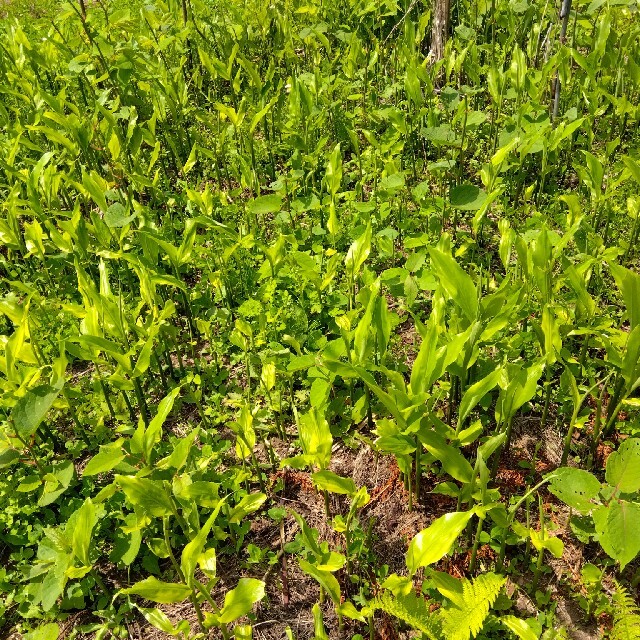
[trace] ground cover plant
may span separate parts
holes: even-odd
[[[82,0],[65,4],[0,3],[0,469],[0,636],[13,639],[100,638],[382,638],[640,638],[640,526],[640,14],[636,0],[561,2],[503,0],[445,3],[434,3],[387,0],[247,0],[243,4],[210,0]]]

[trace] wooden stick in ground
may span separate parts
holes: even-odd
[[[448,35],[450,12],[450,0],[434,0],[433,5],[433,21],[432,26],[430,56],[432,62],[436,62],[440,60],[444,57],[444,51]]]

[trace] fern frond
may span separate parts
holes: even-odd
[[[430,640],[443,640],[444,636],[442,634],[440,623],[438,616],[430,611],[424,598],[419,597],[412,593],[406,596],[399,596],[395,597],[388,592],[384,592],[381,596],[377,597],[372,603],[373,608],[382,610],[391,615],[401,620],[413,629],[421,632]]]
[[[637,606],[633,597],[629,594],[625,588],[616,583],[616,590],[613,595],[614,611],[614,617],[613,626],[609,636],[610,640],[640,640],[640,610]]]
[[[443,627],[447,640],[468,640],[470,635],[475,638],[482,628],[485,620],[505,581],[505,577],[492,573],[487,573],[479,576],[474,581],[463,580],[463,589],[462,598],[454,604],[442,609]]]

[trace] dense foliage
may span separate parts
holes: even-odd
[[[637,600],[640,511],[640,18],[635,0],[574,2],[563,38],[556,2],[501,0],[451,3],[451,32],[443,61],[428,58],[432,8],[423,1],[345,0],[85,2],[34,10],[24,2],[5,20],[0,35],[0,387],[2,410],[0,429],[0,625],[33,640],[67,637],[248,637],[267,634],[279,607],[296,606],[283,619],[306,616],[307,624],[280,629],[288,638],[394,638],[405,632],[428,638],[565,638],[570,631],[555,614],[560,601],[571,600],[601,637],[640,638]],[[388,490],[405,514],[423,514],[420,530],[406,529],[401,567],[375,542],[386,535],[366,509]],[[386,487],[358,482],[334,462],[364,452],[396,472]],[[312,599],[295,601],[290,580],[307,583]],[[304,511],[295,491],[307,491],[317,508]],[[259,545],[258,527],[270,530],[276,543]]]

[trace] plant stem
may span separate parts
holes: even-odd
[[[470,573],[475,572],[477,553],[480,542],[480,537],[482,532],[483,524],[483,518],[478,518],[478,521],[474,538],[474,542],[471,554],[469,568]]]

